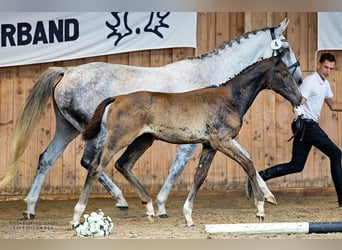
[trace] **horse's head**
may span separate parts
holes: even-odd
[[[282,59],[287,54],[291,52],[287,49],[285,49],[278,55],[269,59],[266,66],[267,70],[268,77],[267,84],[268,84],[267,88],[273,90],[281,95],[286,99],[294,106],[299,106],[301,102],[302,98],[301,92],[300,92],[298,87],[287,66]]]
[[[303,77],[302,72],[300,68],[300,65],[293,52],[291,48],[289,43],[283,34],[287,27],[289,22],[287,18],[286,18],[275,28],[270,28],[271,36],[272,37],[272,41],[270,45],[273,51],[272,53],[274,54],[278,54],[284,50],[285,49],[289,49],[288,53],[284,54],[282,59],[289,69],[290,72],[297,84],[299,85],[302,83]]]

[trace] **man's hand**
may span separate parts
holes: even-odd
[[[296,116],[296,118],[304,115],[304,110],[302,106],[300,105],[301,106],[294,107],[294,112]]]

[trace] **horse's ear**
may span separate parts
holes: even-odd
[[[285,18],[278,26],[276,29],[276,30],[278,34],[279,35],[283,33],[286,29],[289,23],[289,19],[287,18]]]
[[[278,59],[281,60],[284,55],[289,52],[290,49],[288,48],[284,48],[282,52],[278,55]]]

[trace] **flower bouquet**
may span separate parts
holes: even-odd
[[[91,212],[90,215],[86,214],[83,215],[84,219],[84,221],[79,223],[75,228],[77,237],[96,236],[105,236],[111,234],[112,228],[113,228],[113,224],[111,218],[108,216],[104,216],[104,214],[100,208],[97,212]]]

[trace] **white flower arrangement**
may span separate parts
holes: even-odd
[[[110,235],[113,227],[112,219],[108,216],[104,216],[104,214],[100,208],[97,212],[91,212],[90,215],[86,214],[83,215],[84,219],[84,221],[79,223],[75,228],[77,237],[96,236],[105,236]]]

